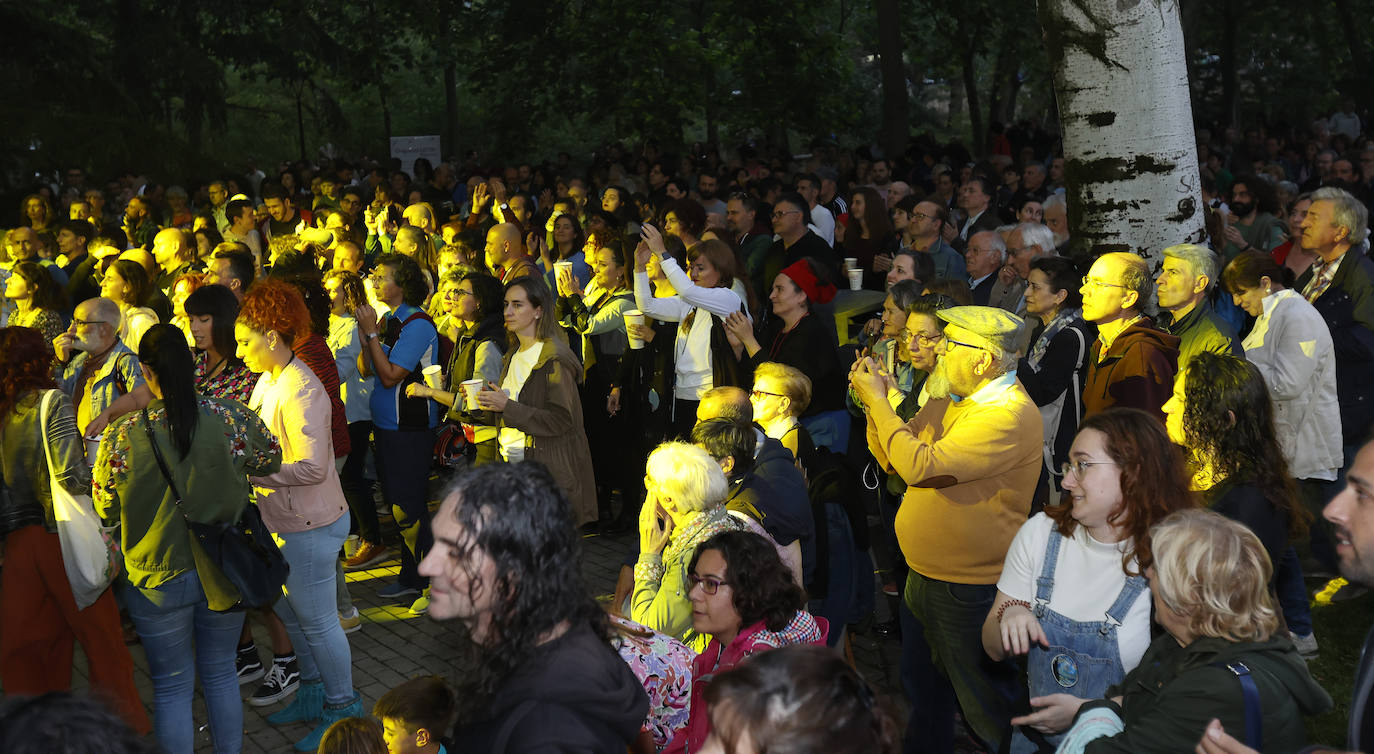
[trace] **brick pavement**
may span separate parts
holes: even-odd
[[[394,557],[375,569],[347,574],[351,594],[364,619],[360,630],[349,635],[353,656],[355,686],[362,692],[365,710],[383,693],[408,678],[426,672],[435,672],[451,677],[462,671],[455,666],[457,639],[452,627],[423,616],[412,616],[406,604],[389,604],[376,598],[378,589],[392,581],[400,565]],[[589,535],[584,538],[583,569],[586,580],[599,596],[612,593],[623,556],[635,543],[635,534],[628,533],[612,536]],[[853,650],[856,663],[875,688],[893,697],[902,708],[900,685],[896,672],[899,653],[898,642],[870,634],[853,636]],[[282,702],[262,709],[245,705],[244,752],[291,752],[293,742],[310,731],[304,723],[277,727],[267,723],[265,717],[288,703]],[[146,703],[152,699],[152,690],[142,646],[132,645],[137,687]],[[203,704],[197,692],[194,714],[198,728],[196,752],[211,752]],[[265,629],[256,625],[254,631],[263,659],[271,658]],[[76,687],[86,687],[85,664],[78,647]],[[884,600],[878,599],[879,619],[886,619]],[[245,697],[256,686],[244,686]]]

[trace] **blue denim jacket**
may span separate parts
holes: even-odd
[[[94,417],[105,410],[115,399],[144,383],[137,355],[121,341],[116,343],[106,360],[99,368],[87,394],[81,399],[90,401],[89,416]],[[61,389],[69,396],[73,395],[83,368],[90,355],[82,351],[64,369],[59,380]],[[80,415],[79,406],[76,413]]]

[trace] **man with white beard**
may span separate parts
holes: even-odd
[[[58,379],[60,388],[72,398],[76,411],[77,427],[84,430],[93,418],[103,413],[115,399],[141,385],[143,381],[138,356],[117,336],[121,313],[113,300],[92,297],[77,306],[69,330],[54,339],[53,345],[58,364]]]
[[[1017,341],[1023,322],[1019,317],[995,307],[963,306],[938,311],[939,318],[947,323],[939,346],[940,359],[924,387],[930,398],[909,422],[903,422],[890,407],[881,366],[869,358],[857,361],[850,380],[866,410],[868,446],[880,465],[908,483],[895,523],[899,545],[911,569],[904,593],[902,675],[912,706],[905,751],[953,751],[955,699],[970,729],[988,750],[999,750],[1009,737],[1013,701],[1025,693],[1016,686],[1017,670],[1009,663],[991,661],[982,650],[979,632],[996,595],[996,585],[1009,544],[1028,516],[1040,469],[1042,436],[1040,412],[1015,376]]]

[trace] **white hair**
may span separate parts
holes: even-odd
[[[1039,247],[1040,252],[1039,256],[1054,256],[1056,246],[1053,233],[1044,223],[1023,223],[1016,226],[1015,230],[1020,231],[1023,244],[1027,246],[1033,245]]]
[[[703,449],[687,443],[670,441],[660,445],[651,452],[646,462],[646,473],[666,496],[671,497],[675,506],[680,509],[700,512],[721,504],[728,492],[728,484],[719,464]]]
[[[1162,254],[1165,259],[1171,258],[1181,260],[1188,265],[1194,277],[1204,276],[1208,279],[1207,289],[1211,288],[1217,281],[1218,263],[1216,255],[1209,248],[1194,244],[1179,244],[1163,249]]]

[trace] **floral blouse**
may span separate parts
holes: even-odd
[[[677,731],[686,727],[689,719],[689,706],[692,684],[692,670],[695,653],[683,643],[667,635],[612,614],[609,618],[615,633],[612,645],[643,686],[650,700],[648,717],[643,727],[651,733],[657,750],[662,751]]]
[[[53,310],[37,308],[31,308],[26,312],[14,311],[9,320],[9,326],[21,326],[30,328],[40,331],[46,341],[50,342],[59,336],[65,329],[60,315]]]
[[[236,364],[226,362],[223,368],[213,377],[206,376],[213,365],[208,364],[208,356],[205,351],[195,353],[195,368],[196,392],[218,398],[233,400],[243,403],[247,402],[260,375],[252,372],[240,362]]]

